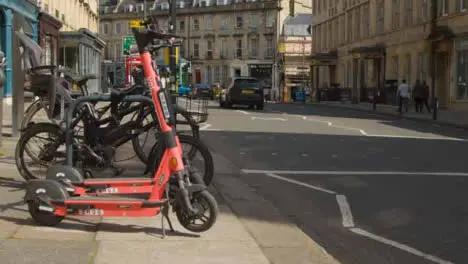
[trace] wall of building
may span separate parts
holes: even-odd
[[[93,32],[98,32],[99,25],[98,12],[98,0],[39,0],[38,4],[42,10],[50,14],[63,23],[61,31],[75,31],[81,28],[86,28]]]
[[[334,1],[322,1],[314,0],[313,34],[314,38],[313,53],[329,52],[336,49],[338,56],[337,70],[334,77],[345,87],[353,86],[353,76],[357,75],[359,70],[353,67],[353,57],[349,52],[352,48],[384,44],[386,54],[383,67],[382,79],[406,79],[412,84],[418,79],[431,83],[429,68],[429,43],[427,39],[430,33],[430,1],[394,1],[390,0],[376,1],[353,1],[356,5],[351,5],[352,1],[340,1],[337,6]],[[446,67],[439,67],[439,73],[436,82],[436,94],[441,100],[441,104],[446,107],[452,107],[468,98],[468,91],[463,96],[457,95],[458,87],[458,79],[468,77],[468,69],[465,74],[457,73],[457,53],[453,51],[457,41],[457,37],[454,41],[450,40],[441,41],[438,45],[438,54],[445,52],[449,58]],[[439,7],[437,20],[438,25],[446,25],[458,36],[466,35],[468,31],[468,19],[467,6],[463,7],[464,1],[443,1]],[[376,87],[377,83],[377,64],[371,60],[366,60],[365,65],[366,85]],[[328,67],[320,67],[320,80],[328,80],[329,74]],[[447,78],[443,79],[444,69]],[[399,3],[395,7],[393,3]],[[364,85],[358,83],[358,87]]]

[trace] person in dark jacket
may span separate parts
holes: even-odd
[[[424,88],[424,93],[423,102],[422,102],[425,106],[428,112],[430,113],[431,111],[431,109],[428,102],[430,93],[429,88],[429,87],[423,79],[422,85]],[[421,106],[421,111],[423,107],[424,106]]]
[[[417,79],[413,89],[413,99],[415,103],[415,111],[418,112],[422,112],[423,103],[424,97],[424,87],[420,81],[421,80]]]

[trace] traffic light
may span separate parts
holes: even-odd
[[[170,48],[165,48],[164,51],[164,55],[165,65],[170,65]],[[176,60],[175,58],[176,64],[179,64],[179,47],[175,47],[175,52]]]

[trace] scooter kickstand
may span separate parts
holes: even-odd
[[[169,217],[169,194],[168,189],[167,187],[165,193],[166,191],[167,202],[163,205],[161,213],[161,217],[162,235],[163,240],[166,236],[166,230],[164,224],[164,220],[166,219],[169,225],[170,229],[171,232],[175,232],[171,221]]]

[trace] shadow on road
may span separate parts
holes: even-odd
[[[468,193],[462,190],[468,189],[468,177],[445,174],[443,172],[467,172],[466,162],[459,156],[466,151],[467,143],[450,140],[437,140],[336,135],[236,132],[238,131],[203,131],[202,138],[216,153],[233,162],[238,169],[270,170],[283,177],[321,188],[329,189],[348,196],[354,213],[357,226],[379,235],[414,247],[424,252],[461,263],[468,258],[467,254],[459,250],[461,245],[468,246],[468,229],[465,224],[466,208],[464,201],[468,200]],[[374,263],[428,263],[414,260],[400,259],[398,254],[410,255],[400,250],[390,251],[388,247],[371,242],[348,231],[341,224],[342,219],[334,196],[291,183],[269,177],[264,173],[260,172],[255,174],[241,174],[240,179],[262,196],[273,202],[280,210],[297,224],[307,234],[343,263],[373,263],[368,259],[374,259]],[[268,222],[272,221],[260,212],[250,212],[240,216]],[[314,171],[316,174],[290,175],[275,171]],[[391,172],[387,175],[368,174],[373,171],[380,172]],[[391,259],[382,259],[383,254],[387,255]],[[431,172],[442,172],[437,175],[430,175]],[[404,172],[421,172],[413,175]],[[361,175],[355,172],[366,172]]]

